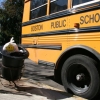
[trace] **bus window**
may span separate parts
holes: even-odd
[[[31,3],[31,9],[33,9],[42,5],[48,2],[46,1],[48,0],[32,0]]]
[[[69,0],[50,0],[50,14],[53,13],[63,10],[67,9],[67,1]]]
[[[73,0],[73,7],[78,7],[82,5],[86,5],[92,3],[99,1],[100,0]]]
[[[45,16],[47,11],[47,0],[32,0],[31,3],[31,8],[30,15],[30,19],[39,18],[37,17]]]

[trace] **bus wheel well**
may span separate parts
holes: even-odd
[[[55,70],[54,75],[55,73],[55,79],[58,79],[56,80],[61,82],[61,73],[62,67],[65,61],[65,60],[74,55],[80,54],[85,55],[90,57],[96,61],[99,62],[99,58],[96,57],[95,54],[94,54],[88,50],[81,48],[76,48],[72,49],[64,53],[63,54],[60,58],[60,59],[57,64]],[[99,64],[99,63],[98,62],[98,64]]]

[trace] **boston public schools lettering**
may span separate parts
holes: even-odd
[[[51,22],[51,29],[54,28],[66,27],[66,20],[65,19],[60,21]]]
[[[96,23],[100,22],[100,14],[98,13],[95,14],[82,16],[80,18],[80,24],[82,25],[83,24]]]
[[[36,26],[31,26],[31,31],[38,31],[43,30],[43,25],[34,25]]]

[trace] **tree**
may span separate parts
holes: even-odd
[[[1,7],[0,10],[1,14],[0,12],[1,27],[2,33],[0,35],[2,36],[0,37],[7,38],[2,40],[5,40],[4,43],[9,41],[12,36],[13,36],[17,44],[18,43],[19,43],[21,35],[21,26],[22,20],[23,8],[24,0],[5,0],[2,5],[2,9]]]

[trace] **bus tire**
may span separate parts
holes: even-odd
[[[66,90],[67,91],[76,95],[89,99],[93,99],[98,94],[100,86],[100,80],[99,73],[96,67],[97,64],[96,61],[95,61],[87,56],[83,55],[74,55],[70,57],[64,62],[61,74],[62,82],[64,86],[64,87]]]

